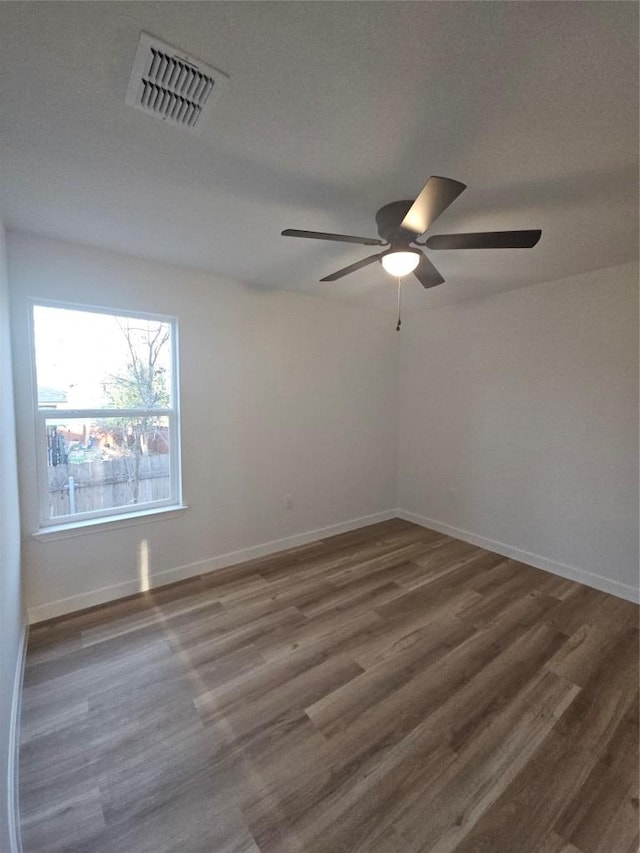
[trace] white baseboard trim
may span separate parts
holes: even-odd
[[[20,726],[21,700],[28,638],[28,624],[23,630],[18,653],[14,678],[8,748],[7,791],[7,810],[10,853],[22,853],[22,849],[19,807],[19,787],[18,782],[19,762]]]
[[[565,564],[456,527],[399,508],[395,513],[398,517],[424,527],[476,545],[485,549],[565,578],[591,587],[635,603],[640,603],[640,591],[634,587],[589,571]]]
[[[150,574],[149,583],[151,589],[241,563],[280,551],[289,549],[380,522],[389,520],[397,516],[395,508],[385,511],[253,546],[189,564]],[[142,591],[139,580],[135,579],[51,602],[33,606],[28,608],[28,623],[32,624],[128,596]]]

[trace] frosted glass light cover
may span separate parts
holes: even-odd
[[[391,252],[382,256],[381,261],[382,265],[386,272],[395,277],[401,277],[406,275],[413,271],[418,265],[420,260],[420,253],[413,251],[399,251],[395,252]]]

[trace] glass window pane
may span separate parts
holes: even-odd
[[[132,418],[70,419],[47,417],[45,422],[47,457],[47,494],[50,519],[79,514],[168,500],[172,497],[170,462],[169,419],[165,416],[154,416],[150,414]]]
[[[34,306],[34,322],[38,404],[42,408],[171,408],[171,370],[172,326],[169,322],[45,306]]]

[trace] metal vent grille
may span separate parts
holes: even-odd
[[[139,42],[125,102],[152,115],[157,118],[196,133],[201,131],[203,120],[217,98],[227,78],[220,72],[142,32]]]

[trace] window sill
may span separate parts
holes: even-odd
[[[42,542],[88,535],[103,531],[110,530],[163,520],[181,515],[188,507],[184,505],[172,505],[169,506],[134,512],[114,516],[95,518],[63,524],[44,527],[31,534],[32,538]]]

